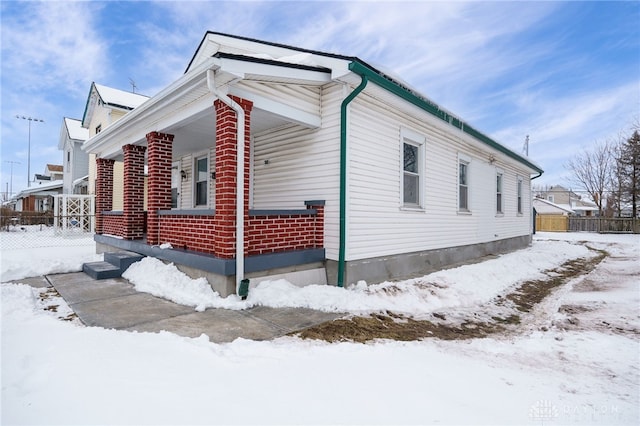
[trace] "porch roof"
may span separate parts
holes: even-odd
[[[331,70],[323,67],[283,62],[262,57],[222,53],[218,53],[192,69],[148,101],[128,113],[122,118],[85,142],[82,146],[83,151],[96,154],[103,158],[121,159],[121,145],[126,144],[146,145],[146,134],[152,131],[172,133],[190,126],[189,132],[205,135],[215,135],[215,128],[213,102],[216,97],[207,86],[207,70],[213,70],[215,74],[215,88],[221,91],[250,99],[254,104],[254,112],[252,116],[252,126],[272,127],[287,122],[295,122],[310,127],[317,127],[321,124],[319,115],[299,110],[294,107],[250,93],[232,84],[239,80],[320,86],[331,81]],[[203,149],[211,144],[210,136],[206,141],[209,145],[176,147],[178,149]],[[259,131],[263,129],[252,127],[252,131]],[[182,140],[191,140],[195,139],[186,137]]]

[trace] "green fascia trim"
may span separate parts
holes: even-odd
[[[525,158],[510,150],[474,128],[466,123],[443,110],[436,104],[427,100],[405,87],[363,64],[354,60],[349,65],[349,70],[365,78],[365,76],[375,84],[409,102],[456,128],[504,154],[511,158],[516,160],[539,173],[543,173],[542,169]]]

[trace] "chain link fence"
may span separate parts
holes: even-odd
[[[3,207],[0,212],[0,249],[4,250],[36,248],[81,246],[94,244],[93,234],[85,224],[93,222],[93,217],[84,217],[74,216],[66,219],[69,225],[65,227],[55,226],[58,219],[51,211],[45,212],[19,212]]]

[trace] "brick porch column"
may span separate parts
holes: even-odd
[[[113,207],[113,176],[114,160],[100,158],[96,158],[96,180],[95,189],[96,193],[95,210],[95,234],[103,234],[103,211],[111,211]]]
[[[123,203],[124,226],[125,226],[123,238],[131,240],[143,238],[144,220],[144,159],[146,148],[143,146],[138,146],[129,144],[123,146],[124,158]]]
[[[216,115],[215,171],[216,175],[215,188],[215,231],[214,252],[216,256],[229,259],[235,257],[236,196],[237,148],[237,119],[235,111],[220,100],[216,100],[214,104]],[[231,96],[234,101],[241,105],[245,113],[244,170],[244,203],[245,233],[248,220],[249,200],[250,134],[250,116],[253,104],[251,101]],[[244,250],[247,254],[247,246],[245,242]]]
[[[156,132],[152,132],[146,135],[148,147],[148,179],[147,218],[147,240],[148,244],[153,245],[159,244],[159,221],[158,210],[171,210],[171,189],[172,143],[175,135]]]

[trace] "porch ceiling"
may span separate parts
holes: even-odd
[[[174,160],[188,154],[203,151],[215,145],[215,137],[216,127],[215,112],[213,107],[211,107],[195,120],[175,129],[168,129],[167,132],[175,135],[173,145],[173,154]],[[251,134],[257,133],[286,124],[288,121],[279,116],[257,108],[254,108],[251,113]]]

